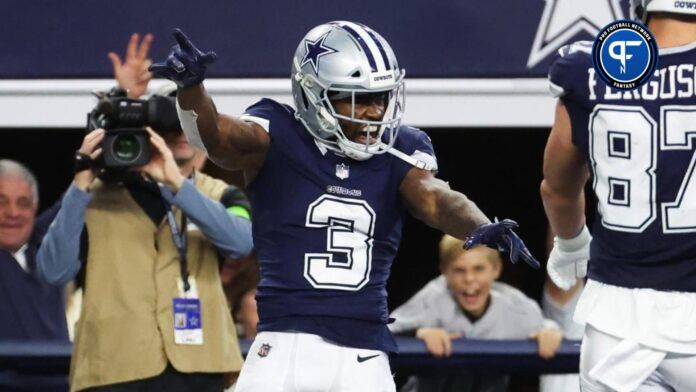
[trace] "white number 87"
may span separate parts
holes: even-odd
[[[656,170],[659,151],[678,150],[694,150],[693,140],[696,135],[696,106],[669,105],[661,107],[659,127],[653,118],[641,107],[603,105],[597,105],[590,116],[589,133],[590,157],[594,174],[593,186],[597,195],[603,225],[611,230],[638,233],[642,232],[656,219],[658,208],[656,198],[657,183]],[[675,200],[661,203],[662,232],[667,233],[677,233],[696,232],[696,181],[693,176],[696,163],[696,154],[692,156]],[[661,181],[666,181],[675,174],[666,172],[662,174]]]

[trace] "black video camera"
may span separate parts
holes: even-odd
[[[146,100],[128,98],[125,90],[119,87],[115,87],[107,93],[102,92],[94,93],[99,100],[96,106],[88,115],[87,127],[88,131],[100,128],[105,129],[106,133],[101,145],[103,153],[99,165],[108,169],[125,168],[145,165],[150,161],[152,153],[148,134],[144,127],[149,126],[161,134],[169,132],[180,132],[181,128],[176,109],[175,97],[155,95]]]

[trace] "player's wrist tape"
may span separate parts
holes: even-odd
[[[234,205],[236,206],[231,206],[227,208],[228,213],[249,220],[251,219],[249,210],[242,206]]]
[[[197,113],[192,110],[185,110],[180,107],[178,100],[176,102],[176,108],[182,129],[189,143],[207,153],[207,149],[202,141],[196,121],[198,117]]]
[[[586,225],[585,225],[577,236],[569,239],[564,239],[557,236],[555,237],[555,241],[559,249],[564,252],[573,252],[577,251],[581,249],[589,244],[592,238]]]

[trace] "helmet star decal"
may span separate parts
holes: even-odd
[[[329,33],[327,32],[316,40],[315,41],[311,41],[307,39],[304,42],[306,52],[302,61],[301,66],[304,66],[307,62],[311,63],[315,73],[318,72],[319,62],[320,57],[329,54],[338,52],[336,50],[323,44]]]
[[[300,40],[293,57],[291,83],[297,118],[312,136],[322,152],[327,149],[357,161],[365,161],[373,156],[386,153],[393,147],[400,128],[404,102],[404,71],[398,67],[398,62],[390,45],[381,35],[364,25],[347,21],[335,21],[316,26]],[[354,108],[361,102],[348,101],[343,113],[325,101],[354,95],[352,94],[384,97],[382,117],[360,116]],[[361,130],[370,131],[370,137],[365,137],[349,132],[350,137],[343,132],[341,122]],[[348,176],[348,171],[337,168],[337,176]]]

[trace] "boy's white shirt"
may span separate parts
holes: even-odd
[[[521,291],[507,284],[500,282],[493,282],[491,289],[491,301],[484,315],[472,323],[466,316],[461,309],[447,286],[446,278],[441,275],[428,283],[407,302],[392,312],[391,317],[396,318],[395,322],[389,325],[390,330],[395,333],[417,329],[422,327],[443,328],[453,333],[461,333],[463,337],[479,339],[527,339],[530,334],[545,328],[560,329],[554,321],[544,318],[538,303],[524,295]]]

